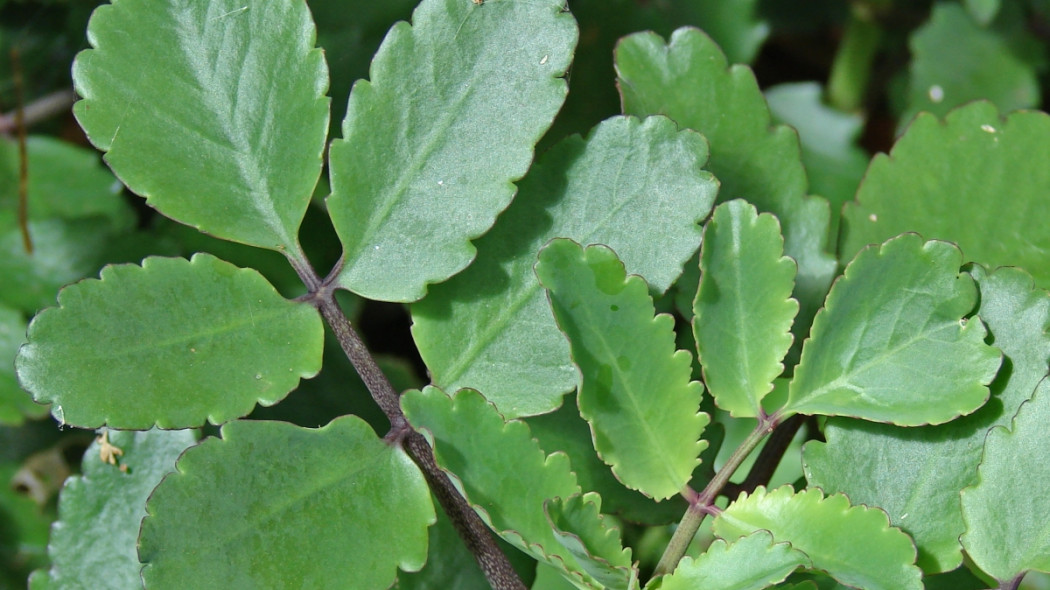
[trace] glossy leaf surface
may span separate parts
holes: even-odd
[[[1048,369],[1047,360],[1050,356],[1050,300],[1043,291],[1034,288],[1031,277],[1019,269],[1001,268],[991,273],[978,266],[971,271],[980,289],[980,306],[977,310],[1005,357],[1010,370],[1002,372],[991,385],[992,398],[974,414],[939,426],[905,428],[846,419],[831,419],[823,430],[827,444],[814,441],[806,444],[804,455],[805,473],[810,484],[826,491],[846,493],[854,503],[880,507],[888,512],[892,523],[912,536],[918,548],[918,565],[928,573],[949,571],[958,567],[963,559],[959,537],[965,531],[958,492],[976,482],[977,470],[988,429],[997,425],[1008,426],[1021,403],[1027,400]]]
[[[783,240],[776,218],[768,214],[759,215],[753,206],[741,200],[734,200],[719,206],[706,226],[700,261],[701,275],[698,292],[693,305],[693,330],[705,383],[717,405],[735,417],[755,417],[759,415],[762,398],[773,389],[773,380],[784,371],[782,361],[793,341],[790,329],[799,306],[790,296],[794,285],[795,263],[783,255]]]
[[[1045,223],[1046,194],[1050,193],[1050,167],[1032,154],[1041,154],[1050,140],[1050,116],[1040,112],[1020,112],[1001,118],[992,104],[978,101],[950,113],[943,122],[930,115],[919,115],[888,155],[875,156],[857,196],[858,202],[845,206],[841,250],[844,257],[852,256],[867,244],[879,242],[906,231],[917,231],[928,239],[942,239],[957,243],[969,259],[993,268],[999,266],[1020,266],[1032,274],[1041,288],[1050,288],[1050,225]],[[958,223],[959,219],[978,220],[974,223]]]
[[[684,558],[672,574],[664,577],[659,586],[660,590],[694,590],[700,588],[717,588],[721,590],[761,590],[783,581],[789,574],[801,566],[809,566],[811,562],[807,556],[787,543],[776,543],[769,531],[759,530],[730,543],[717,538],[702,555],[695,559],[688,557]]]
[[[1050,573],[1050,524],[1044,516],[1050,511],[1050,498],[1041,492],[1050,484],[1050,472],[1046,465],[1045,450],[1050,444],[1050,430],[1046,426],[1050,417],[1050,380],[1043,379],[1031,400],[1021,406],[1010,428],[998,427],[988,433],[976,485],[962,491],[962,511],[967,530],[960,539],[968,555],[979,568],[1004,584],[1030,570]]]
[[[961,252],[949,243],[936,241],[923,242],[919,235],[907,234],[864,250],[850,263],[829,294],[824,308],[819,312],[790,386],[786,412],[849,416],[901,425],[939,424],[974,411],[989,398],[989,385],[1002,362],[999,350],[985,344],[986,329],[978,318],[963,319],[975,309],[978,292],[970,275],[960,274]]]
[[[338,278],[339,285],[371,299],[409,302],[423,298],[428,283],[441,282],[466,267],[476,255],[471,240],[486,232],[516,193],[512,182],[522,177],[532,162],[534,145],[550,125],[566,95],[566,82],[561,79],[570,63],[577,36],[575,22],[562,0],[492,0],[482,3],[453,0],[424,0],[413,13],[413,25],[400,21],[391,30],[372,62],[369,81],[358,81],[351,93],[342,139],[334,142],[330,151],[332,190],[327,206],[344,247],[345,261]]]
[[[103,449],[98,438],[86,451],[81,466],[83,474],[70,479],[63,488],[59,504],[59,518],[52,527],[49,555],[52,563],[48,576],[54,588],[141,588],[141,583],[137,544],[141,522],[146,515],[146,500],[166,474],[174,471],[176,458],[197,439],[193,431],[167,431],[153,430],[145,432],[110,431],[107,435],[108,443],[117,447],[123,454],[114,458],[116,465],[106,462],[100,453]]]
[[[21,349],[16,366],[22,385],[39,401],[52,403],[52,413],[60,423],[92,428],[105,424],[113,428],[148,429],[155,424],[165,428],[195,427],[207,421],[217,424],[248,414],[257,402],[268,406],[283,398],[304,377],[314,376],[320,368],[323,339],[323,326],[316,308],[283,299],[255,270],[239,269],[208,254],[198,254],[191,259],[147,258],[142,265],[112,265],[103,270],[100,280],[88,280],[69,286],[59,294],[59,306],[39,313],[29,327],[28,344]]]
[[[749,496],[745,494],[729,505],[714,521],[714,533],[725,539],[734,539],[762,530],[770,531],[776,543],[790,543],[792,547],[808,556],[814,568],[825,571],[844,584],[869,590],[918,590],[922,589],[921,572],[914,564],[915,550],[910,539],[898,529],[891,528],[885,513],[877,509],[851,505],[845,495],[824,496],[819,490],[811,489],[796,493],[788,485],[768,492],[762,486]]]
[[[205,3],[154,0],[106,4],[94,12],[87,33],[93,48],[78,55],[72,76],[81,99],[73,110],[94,145],[107,153],[106,161],[126,185],[167,216],[220,237],[266,248],[292,252],[297,251],[297,231],[320,173],[328,123],[328,75],[322,52],[314,47],[315,31],[306,3],[287,0],[223,0]]]
[[[412,307],[413,335],[436,385],[448,388],[471,387],[478,389],[507,416],[535,415],[553,410],[576,382],[568,349],[533,271],[537,253],[551,238],[568,237],[582,244],[602,243],[616,250],[630,272],[645,277],[652,289],[663,293],[682,272],[682,266],[699,246],[701,233],[698,223],[710,213],[718,183],[702,167],[706,159],[706,145],[700,134],[678,130],[673,122],[661,117],[645,119],[618,117],[603,122],[585,139],[570,136],[543,155],[522,182],[519,195],[487,236],[478,241],[479,257],[466,271],[433,289],[427,298]]]
[[[572,357],[579,371],[578,400],[581,415],[590,423],[595,449],[624,485],[661,500],[679,493],[688,482],[706,443],[699,439],[710,418],[699,410],[703,385],[691,380],[691,356],[687,351],[675,351],[674,318],[663,314],[657,316],[645,281],[636,275],[628,277],[617,255],[605,246],[591,246],[585,249],[571,240],[556,239],[541,250],[535,272],[548,292],[557,323],[569,339]]]
[[[419,570],[427,556],[427,528],[436,518],[428,489],[419,469],[401,449],[384,443],[360,418],[347,415],[319,429],[307,429],[280,422],[235,421],[222,427],[222,439],[210,438],[180,457],[176,473],[166,478],[148,500],[139,551],[146,587],[175,588],[192,579],[198,588],[229,588],[247,585],[263,588],[387,588],[394,580],[396,569]],[[389,514],[398,514],[397,526],[390,526]]]

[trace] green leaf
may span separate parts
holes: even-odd
[[[711,36],[726,55],[729,63],[750,63],[754,61],[762,45],[770,34],[770,27],[760,14],[759,0],[723,0],[716,2],[678,2],[662,8],[683,13],[681,20],[688,24],[695,25]],[[639,26],[631,30],[643,30]]]
[[[396,567],[410,572],[421,568],[427,555],[427,527],[435,521],[434,509],[422,474],[402,449],[380,440],[366,423],[354,416],[344,416],[319,429],[307,429],[280,422],[233,421],[222,428],[222,439],[210,438],[184,454],[177,464],[177,473],[167,477],[150,497],[142,527],[139,556],[146,565],[141,575],[147,587],[174,588],[192,580],[195,588],[230,588],[245,585],[266,588],[386,588],[394,582]]]
[[[341,140],[333,142],[330,152],[332,191],[327,205],[344,248],[344,263],[337,278],[339,285],[368,298],[393,301],[414,301],[423,297],[428,283],[440,282],[464,269],[476,256],[471,240],[486,232],[516,193],[512,182],[522,177],[534,159],[533,148],[553,120],[567,93],[564,77],[577,40],[577,27],[563,0],[490,0],[480,3],[457,0],[424,0],[413,14],[413,26],[401,21],[393,27],[372,62],[370,81],[358,81],[351,93]]]
[[[46,406],[33,403],[31,396],[20,387],[14,369],[14,361],[20,346],[24,343],[27,324],[21,313],[0,305],[0,425],[16,426],[24,422],[26,418],[39,418],[47,414],[48,410]]]
[[[960,4],[943,2],[934,4],[930,21],[915,31],[909,42],[913,57],[909,69],[907,110],[899,119],[906,122],[921,110],[943,117],[953,108],[978,99],[990,100],[1003,112],[1036,107],[1040,104],[1040,88],[1036,69],[1010,46],[1024,37],[1034,41],[1026,30],[1010,31],[1009,37],[995,30],[980,27]],[[986,0],[967,0],[970,9],[975,2],[986,3]]]
[[[660,116],[644,120],[617,116],[602,123],[585,139],[569,137],[544,154],[522,182],[520,194],[491,231],[478,242],[479,258],[465,271],[444,284],[433,287],[428,297],[412,307],[413,335],[436,385],[448,388],[476,387],[507,416],[536,415],[554,410],[576,382],[567,344],[556,323],[533,269],[539,249],[552,238],[567,237],[584,244],[602,243],[616,250],[630,272],[644,276],[652,289],[663,293],[681,273],[683,264],[699,247],[701,232],[697,223],[709,214],[718,183],[702,167],[706,159],[706,143],[698,133],[678,130],[672,122]]]
[[[1050,289],[1050,227],[1039,212],[1043,211],[1050,188],[1050,168],[1031,154],[1039,154],[1050,141],[1050,115],[1037,112],[1020,112],[1001,120],[993,105],[981,101],[953,111],[943,122],[931,115],[919,115],[889,154],[874,157],[854,203],[846,206],[843,217],[842,256],[850,257],[867,244],[881,241],[906,231],[915,231],[930,239],[944,239],[958,244],[969,259],[990,266],[1019,266],[1033,274],[1039,287]],[[960,218],[972,221],[959,224]]]
[[[319,175],[328,125],[327,70],[322,52],[314,47],[315,32],[306,3],[287,0],[219,0],[205,3],[156,0],[116,3],[98,8],[91,19],[87,36],[94,49],[79,53],[72,72],[80,100],[73,110],[94,145],[107,153],[106,161],[127,186],[164,214],[218,237],[290,253],[298,252],[297,231]]]
[[[541,250],[535,272],[547,291],[557,322],[569,339],[573,360],[580,372],[578,400],[581,415],[590,423],[595,449],[624,485],[659,500],[679,494],[688,482],[706,443],[699,439],[710,418],[699,410],[703,385],[691,380],[692,359],[688,352],[675,350],[674,319],[669,315],[656,315],[646,282],[635,274],[629,278],[615,253],[604,245],[584,248],[568,239],[556,239]]]
[[[979,318],[964,319],[977,304],[977,291],[971,276],[959,273],[962,253],[950,243],[935,241],[924,242],[919,235],[906,234],[860,252],[831,289],[825,307],[818,314],[791,384],[784,412],[793,413],[849,416],[907,426],[943,423],[976,410],[989,399],[989,385],[1002,362],[999,350],[983,343],[986,331]]]
[[[783,581],[792,572],[801,566],[811,566],[810,558],[787,543],[776,543],[769,531],[759,530],[731,543],[717,538],[699,558],[684,557],[672,574],[664,577],[658,588],[662,590],[692,590],[700,588],[717,588],[721,590],[761,590]]]
[[[976,22],[984,26],[989,25],[1001,8],[1001,0],[965,0],[964,4],[967,10]]]
[[[280,400],[304,378],[316,375],[321,365],[323,328],[318,311],[308,305],[284,300],[255,270],[239,269],[208,254],[199,254],[190,259],[147,258],[142,265],[111,265],[102,271],[100,280],[86,280],[61,290],[58,307],[40,312],[29,326],[28,341],[17,358],[17,370],[23,386],[40,402],[53,403],[52,413],[60,423],[93,428],[104,424],[116,428],[136,429],[196,427],[207,421],[217,424],[248,414],[257,401],[268,406]]]
[[[87,448],[81,467],[84,474],[72,478],[64,485],[59,501],[59,520],[53,525],[49,550],[52,563],[48,576],[56,588],[140,588],[141,584],[137,544],[141,521],[146,515],[146,500],[167,473],[174,471],[176,458],[198,438],[193,431],[166,431],[153,430],[146,432],[111,431],[107,433],[108,443],[120,449],[124,453],[115,459],[117,464],[106,463],[100,455],[100,438]]]
[[[979,568],[1004,584],[1030,571],[1050,572],[1050,522],[1045,518],[1050,509],[1050,498],[1042,492],[1050,485],[1050,472],[1047,468],[1044,451],[1050,443],[1050,431],[1046,426],[1050,417],[1050,379],[1044,379],[1036,389],[1032,399],[1021,406],[1009,431],[1004,427],[993,428],[988,434],[975,485],[962,491],[962,511],[967,530],[960,539],[968,555]]]
[[[734,200],[719,206],[706,226],[700,260],[701,278],[693,306],[694,318],[692,323],[700,362],[703,366],[704,382],[718,406],[736,417],[757,417],[761,411],[761,399],[773,389],[773,380],[784,371],[782,360],[794,341],[789,329],[800,306],[790,296],[794,285],[795,263],[783,255],[783,241],[777,219],[769,214],[759,215],[753,206],[741,200]]]
[[[820,490],[812,489],[796,493],[788,485],[768,492],[761,486],[750,496],[743,494],[715,519],[713,530],[719,537],[730,540],[761,530],[768,530],[776,543],[788,543],[811,559],[813,568],[825,571],[843,584],[868,590],[897,590],[922,589],[921,572],[914,564],[915,550],[910,539],[898,529],[890,527],[886,514],[880,510],[861,506],[852,506],[844,495],[824,496]]]
[[[619,529],[611,528],[600,513],[602,499],[595,493],[565,497],[547,501],[545,508],[557,539],[568,552],[575,557],[581,568],[608,590],[627,590],[638,587],[638,573],[631,560],[631,549],[623,547]]]
[[[464,389],[450,397],[436,387],[427,387],[421,391],[411,390],[401,396],[402,407],[411,425],[431,435],[437,462],[450,476],[489,527],[507,541],[539,560],[555,567],[564,575],[587,587],[595,582],[557,538],[544,510],[545,503],[552,498],[567,498],[581,492],[567,457],[564,453],[545,454],[533,438],[526,423],[518,420],[506,421],[478,392]]]
[[[728,67],[725,56],[710,38],[696,29],[678,29],[667,43],[654,33],[640,33],[624,38],[616,49],[616,66],[625,112],[636,114],[666,114],[681,126],[700,131],[711,144],[711,157],[708,167],[721,182],[720,202],[742,197],[755,205],[759,210],[775,214],[783,226],[786,254],[797,261],[796,297],[802,306],[801,323],[806,325],[826,292],[837,266],[834,258],[825,252],[830,217],[828,203],[822,199],[806,196],[806,177],[801,161],[797,133],[784,126],[771,127],[770,113],[751,70],[745,66]]]
[[[823,429],[827,443],[809,442],[804,451],[805,474],[811,486],[821,487],[826,493],[843,492],[855,503],[884,508],[893,523],[913,537],[918,549],[918,565],[929,574],[957,569],[963,559],[959,537],[965,531],[958,492],[976,482],[977,470],[988,429],[997,425],[1008,425],[1019,408],[1047,372],[1050,355],[1050,301],[1043,290],[1035,289],[1031,277],[1019,269],[1001,268],[991,274],[978,265],[971,271],[980,289],[980,315],[1005,357],[1004,366],[1008,366],[991,385],[992,398],[973,415],[938,426],[906,428],[847,419],[831,419]]]

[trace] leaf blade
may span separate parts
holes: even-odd
[[[718,588],[722,590],[761,590],[783,581],[789,574],[800,566],[807,566],[812,563],[807,556],[786,543],[776,543],[769,531],[759,530],[730,543],[717,538],[702,555],[695,559],[686,555],[671,575],[664,576],[659,587],[663,590],[688,590],[698,588]]]

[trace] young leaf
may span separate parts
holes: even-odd
[[[796,493],[788,485],[768,492],[761,486],[750,496],[743,494],[715,519],[713,529],[716,535],[728,540],[751,534],[759,530],[768,530],[776,543],[788,543],[811,560],[813,568],[825,571],[843,584],[869,590],[905,590],[922,588],[921,571],[914,564],[916,553],[911,540],[898,529],[891,528],[885,513],[880,510],[861,506],[851,506],[845,495],[824,496],[819,490],[811,489]]]
[[[1050,511],[1050,498],[1042,492],[1050,485],[1050,472],[1047,468],[1044,452],[1050,444],[1050,430],[1046,426],[1050,418],[1050,379],[1044,379],[1037,388],[1031,400],[1021,406],[1009,431],[1001,426],[988,432],[976,485],[962,491],[962,513],[967,528],[960,541],[970,557],[979,568],[1004,584],[1029,571],[1050,572],[1050,528],[1046,516]]]
[[[328,200],[328,209],[344,247],[344,264],[338,276],[339,285],[371,299],[412,302],[423,297],[428,283],[441,282],[466,267],[476,255],[470,240],[486,232],[515,195],[513,181],[523,177],[533,159],[533,147],[549,126],[565,98],[567,88],[564,79],[577,38],[576,24],[562,0],[490,0],[483,3],[460,0],[424,0],[413,14],[413,26],[401,21],[393,27],[372,62],[371,81],[358,81],[351,93],[341,140],[334,141],[330,150],[332,193]]]
[[[602,499],[596,493],[551,499],[546,503],[545,508],[557,539],[567,551],[574,556],[582,569],[608,590],[627,590],[638,587],[638,573],[631,562],[631,548],[624,549],[619,529],[611,528],[600,512]]]
[[[53,403],[52,413],[60,423],[92,428],[105,424],[114,428],[132,429],[196,427],[207,421],[217,424],[248,414],[257,401],[268,406],[280,400],[304,377],[314,376],[321,367],[323,326],[316,308],[284,299],[255,270],[239,269],[208,254],[197,254],[190,260],[149,257],[141,265],[106,266],[99,280],[86,280],[61,290],[57,307],[40,312],[29,326],[28,341],[17,357],[17,372],[23,386],[40,402]]]
[[[147,587],[174,588],[192,579],[197,588],[233,588],[250,581],[252,586],[271,588],[387,588],[394,580],[396,567],[410,572],[421,568],[427,555],[427,528],[436,519],[428,488],[420,471],[404,451],[379,439],[365,422],[354,416],[344,416],[319,429],[307,429],[280,422],[233,421],[222,428],[222,439],[210,438],[185,453],[176,465],[178,472],[167,477],[153,493],[146,506],[149,516],[143,521],[139,557],[146,566],[141,574]]]
[[[697,29],[676,30],[668,43],[654,33],[640,33],[624,38],[616,49],[616,69],[625,112],[635,114],[665,114],[682,126],[702,132],[712,146],[709,168],[722,183],[719,201],[742,198],[756,205],[760,211],[774,213],[783,225],[786,254],[798,262],[796,295],[803,307],[802,317],[810,317],[825,294],[836,269],[835,259],[824,251],[830,215],[827,201],[806,196],[806,177],[801,162],[797,134],[785,126],[772,127],[768,108],[750,69],[745,66],[728,67],[725,56],[710,38]]]
[[[1031,277],[1019,269],[1001,268],[991,273],[976,265],[971,272],[981,292],[978,312],[994,338],[995,345],[1002,350],[1010,370],[1002,372],[991,385],[992,399],[972,415],[942,425],[910,428],[839,418],[829,420],[823,431],[827,442],[807,442],[804,452],[805,474],[810,485],[820,487],[827,493],[840,492],[849,496],[854,503],[880,507],[888,512],[892,523],[912,536],[918,548],[918,564],[927,573],[945,572],[957,568],[963,560],[959,536],[965,531],[958,492],[976,482],[977,470],[988,429],[999,424],[1007,427],[1020,406],[1047,372],[1047,360],[1050,356],[1050,301],[1044,291],[1035,288]]]
[[[888,155],[875,156],[857,196],[857,202],[847,205],[843,214],[842,255],[849,258],[869,243],[879,242],[906,231],[917,231],[926,237],[947,240],[958,244],[970,259],[989,266],[1021,266],[1031,273],[1040,287],[1050,289],[1050,227],[1041,215],[1050,191],[1050,166],[1030,155],[1040,153],[1050,141],[1050,116],[1040,112],[1019,112],[1002,119],[992,104],[978,101],[951,112],[943,122],[931,115],[919,115]],[[959,219],[974,220],[970,223],[957,223]]]
[[[793,413],[849,416],[907,426],[943,423],[976,410],[989,398],[988,386],[1001,364],[1001,352],[983,342],[987,332],[979,318],[964,319],[977,303],[977,291],[971,276],[959,273],[962,253],[948,242],[926,241],[916,234],[907,234],[864,250],[850,263],[829,294],[825,307],[818,313],[790,387],[785,412]]]
[[[565,337],[559,332],[544,293],[533,271],[537,253],[552,238],[567,237],[584,244],[601,243],[615,249],[630,272],[644,276],[652,289],[662,293],[675,281],[687,259],[699,248],[701,232],[697,223],[709,214],[718,184],[703,168],[707,155],[705,139],[693,131],[679,131],[672,121],[659,116],[642,120],[617,116],[598,125],[587,138],[569,137],[544,154],[521,183],[520,194],[488,234],[478,241],[479,257],[468,269],[444,284],[434,286],[427,298],[412,307],[414,338],[437,386],[477,388],[507,416],[534,415],[552,411],[574,384],[575,378]]]
[[[556,239],[542,249],[535,270],[541,284],[547,289],[555,317],[569,340],[573,359],[579,370],[578,401],[581,415],[590,422],[595,449],[624,485],[659,500],[678,494],[688,482],[706,443],[699,439],[710,418],[699,410],[703,385],[690,381],[692,360],[688,352],[675,350],[674,319],[668,315],[656,315],[646,282],[635,274],[629,278],[616,254],[605,246],[583,247],[567,239]]]
[[[685,557],[672,574],[664,576],[658,588],[662,590],[692,590],[702,588],[717,588],[721,590],[761,590],[783,581],[789,574],[801,566],[809,567],[812,563],[807,556],[787,543],[776,543],[769,531],[758,530],[731,543],[717,538],[699,558]]]
[[[701,278],[693,306],[694,316],[692,324],[705,383],[717,405],[735,417],[757,417],[761,411],[761,399],[773,389],[772,381],[784,371],[782,360],[792,344],[791,324],[800,307],[790,296],[794,285],[795,263],[783,255],[783,241],[777,219],[769,214],[758,215],[754,207],[741,200],[733,200],[718,207],[706,227],[700,260]]]
[[[545,454],[533,438],[526,423],[515,420],[508,422],[477,391],[461,390],[452,398],[434,386],[419,390],[410,390],[401,397],[402,407],[411,424],[432,436],[435,456],[439,464],[454,479],[485,522],[504,539],[541,561],[554,566],[563,574],[585,585],[594,581],[559,541],[545,513],[544,503],[551,498],[566,498],[581,493],[567,457],[562,453]]]
[[[117,447],[123,454],[113,458],[116,464],[107,462],[99,451],[106,451],[99,438],[86,450],[81,467],[83,474],[70,479],[63,488],[59,502],[59,519],[53,526],[48,551],[52,564],[47,576],[54,588],[141,588],[139,559],[136,550],[141,521],[146,515],[146,500],[166,474],[174,470],[176,458],[198,438],[193,431],[166,431],[152,430],[147,432],[108,431],[106,443]]]
[[[73,107],[79,123],[122,181],[165,215],[222,238],[286,252],[297,252],[297,231],[318,178],[328,125],[327,70],[321,50],[314,48],[315,32],[306,3],[287,0],[220,0],[212,2],[151,1],[119,2],[97,8],[89,24],[88,38],[94,48],[79,54],[72,70],[77,92],[84,98]]]

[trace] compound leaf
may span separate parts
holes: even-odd
[[[384,589],[393,583],[397,567],[410,572],[421,568],[427,556],[427,528],[436,518],[424,476],[403,450],[380,439],[362,419],[345,415],[318,429],[308,429],[281,422],[237,421],[222,426],[222,439],[210,438],[186,452],[176,465],[178,472],[166,477],[147,502],[148,517],[143,521],[139,557],[146,565],[142,575],[147,587],[173,588],[191,579],[198,588],[231,588],[246,585],[268,588],[344,588]]]
[[[743,494],[726,508],[713,522],[713,531],[721,538],[731,540],[762,530],[770,531],[776,543],[788,543],[811,560],[813,568],[825,571],[843,584],[869,590],[922,590],[921,571],[914,564],[916,553],[911,540],[898,529],[890,527],[886,514],[879,509],[851,505],[847,497],[839,494],[826,497],[816,488],[797,493],[788,485],[768,492],[761,485],[751,495]]]
[[[794,262],[783,255],[783,241],[777,219],[769,214],[759,215],[754,207],[741,200],[734,200],[719,206],[706,226],[700,260],[701,278],[693,309],[693,330],[706,385],[717,405],[735,417],[755,417],[759,415],[762,398],[773,389],[773,380],[783,372],[782,360],[794,341],[790,329],[799,304],[790,298],[796,269]]]
[[[812,563],[807,556],[787,543],[776,543],[769,531],[758,530],[731,543],[717,538],[702,555],[695,559],[687,556],[678,565],[673,573],[664,577],[658,588],[662,590],[692,590],[700,588],[717,588],[721,590],[761,590],[783,581],[789,574],[801,566],[809,567]]]
[[[616,250],[630,272],[644,276],[653,290],[663,292],[675,281],[687,259],[699,248],[701,232],[697,223],[709,214],[718,184],[702,167],[707,157],[705,140],[695,132],[678,130],[670,119],[616,117],[599,124],[586,139],[569,137],[544,154],[522,182],[519,195],[489,233],[478,241],[479,257],[465,272],[432,289],[427,298],[412,307],[414,338],[437,386],[470,387],[478,389],[507,416],[536,415],[554,410],[576,381],[564,336],[559,332],[544,293],[533,272],[537,253],[551,238],[568,237],[583,244],[602,243]]]
[[[628,277],[616,253],[604,246],[583,247],[567,239],[555,239],[541,250],[535,273],[547,291],[558,324],[569,339],[573,361],[579,369],[578,401],[581,415],[590,423],[595,449],[624,485],[657,499],[666,499],[680,492],[689,481],[706,443],[699,439],[710,418],[699,410],[703,385],[691,380],[692,360],[688,352],[675,350],[674,320],[670,315],[656,314],[645,280],[635,275]]]
[[[1050,524],[1045,517],[1050,509],[1050,498],[1041,492],[1050,486],[1050,472],[1047,468],[1044,453],[1050,442],[1050,430],[1046,426],[1050,417],[1050,379],[1043,379],[1037,388],[1031,400],[1021,405],[1010,431],[1003,427],[996,427],[988,433],[975,485],[962,491],[962,511],[967,530],[960,539],[968,555],[979,568],[1004,584],[1029,571],[1050,572]]]
[[[344,264],[338,276],[338,284],[368,298],[395,301],[414,301],[423,297],[428,283],[441,282],[469,265],[476,253],[469,241],[486,232],[515,195],[513,181],[523,177],[533,159],[533,149],[564,101],[567,89],[563,76],[567,70],[577,38],[576,24],[562,0],[424,0],[413,14],[413,26],[401,21],[392,28],[372,62],[370,81],[357,81],[351,93],[341,139],[334,142],[329,153],[333,194],[328,199],[329,212],[344,247]]]
[[[919,235],[906,234],[860,252],[829,292],[825,307],[818,314],[791,384],[785,411],[792,413],[850,416],[907,426],[942,423],[977,410],[989,397],[988,387],[1002,362],[999,350],[983,343],[986,331],[979,318],[964,319],[977,304],[977,290],[971,276],[959,273],[962,253],[950,243],[935,241],[924,242]]]
[[[212,2],[178,2],[171,0],[153,0],[107,4],[96,9],[88,28],[88,40],[94,48],[78,54],[72,72],[80,100],[73,110],[94,146],[106,152],[106,160],[123,182],[163,214],[218,237],[291,253],[298,252],[297,231],[320,173],[328,123],[328,75],[322,52],[314,47],[315,31],[306,3],[288,0],[220,0]]]
[[[60,423],[92,428],[105,424],[114,428],[135,429],[196,427],[207,421],[217,424],[248,414],[256,402],[271,406],[295,388],[301,378],[315,375],[320,370],[324,329],[316,308],[283,299],[257,271],[237,268],[208,254],[197,254],[191,260],[150,257],[141,265],[117,265],[104,268],[99,279],[84,280],[60,291],[57,307],[40,312],[29,326],[28,341],[17,357],[17,372],[23,386],[40,402],[52,403],[52,413]]]
[[[64,486],[59,501],[59,518],[52,527],[48,553],[52,564],[47,576],[55,588],[140,588],[141,584],[137,544],[141,522],[146,515],[146,500],[166,474],[174,470],[176,458],[197,439],[194,431],[166,431],[152,430],[144,432],[109,431],[104,439],[99,438],[88,448],[81,463],[82,475],[71,478]],[[103,440],[123,452],[113,465],[102,458]]]
[[[1019,112],[1002,119],[992,104],[978,101],[951,112],[943,122],[928,114],[919,115],[887,156],[882,154],[874,157],[854,202],[844,208],[841,250],[845,259],[852,256],[867,244],[879,242],[906,231],[917,231],[927,238],[943,239],[958,244],[969,259],[990,266],[1019,266],[1032,273],[1038,286],[1050,289],[1050,225],[1045,223],[1046,196],[1050,193],[1050,167],[1030,155],[1040,153],[1050,141],[1050,116],[1040,112]],[[972,223],[957,223],[958,219],[976,220]]]

